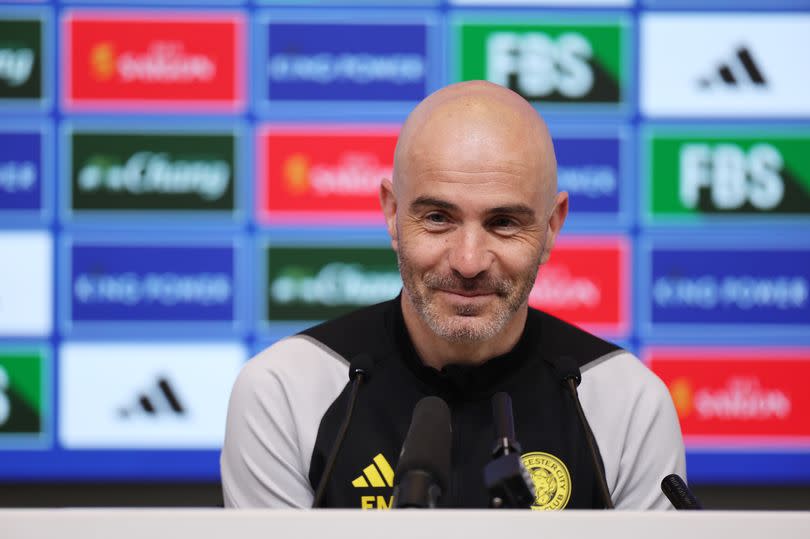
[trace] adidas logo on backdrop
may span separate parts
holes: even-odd
[[[767,86],[766,78],[747,47],[741,46],[736,50],[734,55],[729,61],[718,66],[715,72],[708,76],[698,80],[698,85],[702,88],[709,88],[721,85],[728,87],[734,87],[753,86],[763,88]]]

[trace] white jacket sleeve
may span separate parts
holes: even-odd
[[[237,378],[230,398],[224,445],[220,462],[225,506],[231,508],[268,507],[311,507],[313,492],[308,476],[315,440],[322,416],[348,382],[348,365],[305,337],[293,337],[278,342],[252,359],[245,365]]]
[[[599,447],[605,467],[607,483],[616,509],[672,509],[671,504],[661,491],[660,482],[667,474],[676,473],[685,479],[685,452],[678,417],[665,384],[631,353],[623,352],[584,368],[580,392],[583,407]]]

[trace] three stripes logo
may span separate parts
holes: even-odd
[[[721,84],[726,87],[739,87],[745,85],[751,85],[756,87],[763,88],[767,86],[767,82],[762,72],[747,47],[741,46],[735,51],[735,55],[729,62],[721,64],[714,73],[707,77],[702,78],[698,81],[698,85],[702,88],[707,89]]]
[[[140,415],[155,416],[162,415],[167,413],[176,416],[185,416],[186,410],[177,395],[177,393],[165,377],[159,377],[155,385],[152,389],[137,396],[136,402],[132,407],[119,409],[119,415],[123,418],[128,418],[136,414]]]
[[[381,452],[373,458],[373,463],[363,469],[363,473],[358,477],[352,481],[353,487],[357,488],[380,487],[393,487],[394,471]]]
[[[394,479],[394,471],[382,453],[379,453],[373,458],[372,463],[365,467],[360,475],[352,481],[353,488],[389,488],[393,487]],[[392,501],[392,496],[372,495],[364,495],[360,497],[360,504],[362,509],[390,509]]]

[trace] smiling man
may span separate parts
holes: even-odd
[[[360,388],[352,423],[324,492],[326,507],[389,508],[394,472],[415,403],[427,395],[441,396],[451,408],[453,437],[451,481],[439,504],[448,507],[486,507],[489,500],[482,476],[495,439],[490,400],[494,393],[506,391],[513,400],[516,434],[523,448],[521,459],[534,481],[536,496],[533,509],[602,508],[598,476],[572,401],[561,383],[558,362],[564,356],[576,362],[583,376],[579,394],[599,449],[610,497],[617,508],[647,509],[669,507],[658,485],[670,473],[684,474],[684,452],[677,417],[665,386],[630,353],[527,305],[538,270],[547,261],[568,212],[568,194],[557,192],[554,150],[546,126],[530,104],[508,89],[481,81],[454,84],[432,94],[415,108],[402,128],[396,150],[393,178],[381,182],[380,199],[404,286],[399,297],[325,323],[278,342],[251,360],[239,375],[231,398],[222,463],[224,499],[228,507],[310,507],[349,401],[348,365],[352,358],[367,353],[374,361],[368,381]]]

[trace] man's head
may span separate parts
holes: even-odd
[[[552,143],[544,122],[529,103],[512,91],[487,82],[477,81],[453,84],[432,94],[416,107],[403,126],[396,148],[393,179],[382,181],[381,200],[393,246],[397,254],[404,285],[403,312],[410,330],[417,325],[445,342],[463,346],[479,346],[507,335],[519,335],[524,322],[528,298],[539,266],[546,261],[567,213],[567,195],[556,191],[556,164]]]

